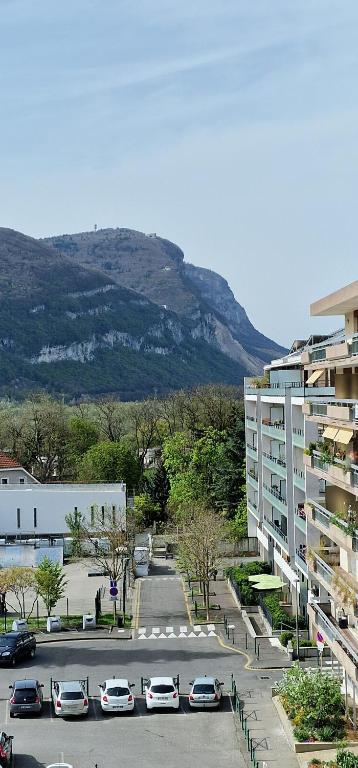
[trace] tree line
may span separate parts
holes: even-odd
[[[137,527],[145,527],[155,523],[163,527],[169,522],[185,523],[196,505],[209,509],[229,521],[233,536],[246,535],[246,504],[243,466],[245,453],[244,412],[241,390],[234,387],[210,385],[176,392],[162,398],[155,397],[136,403],[123,403],[112,397],[71,406],[58,399],[42,394],[34,394],[21,404],[3,400],[0,405],[0,445],[42,482],[60,481],[93,482],[125,482],[128,490],[136,493],[134,514]],[[147,451],[154,446],[160,449],[161,460],[152,468],[146,468]]]

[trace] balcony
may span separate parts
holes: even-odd
[[[304,471],[295,467],[293,468],[294,478],[293,476],[294,481],[294,485],[300,489],[300,490],[305,491],[305,478]]]
[[[248,509],[253,516],[258,520],[260,519],[256,502],[255,502],[248,498],[247,501],[247,505]]]
[[[286,468],[286,464],[285,460],[279,457],[275,457],[270,454],[263,451],[262,454],[263,460],[263,464],[271,471],[285,479],[287,475]]]
[[[258,475],[252,474],[250,473],[252,472],[248,472],[247,475],[247,480],[253,489],[254,488],[257,492],[258,488]]]
[[[311,569],[314,573],[316,575],[317,579],[328,592],[331,592],[331,588],[332,582],[334,578],[334,571],[332,567],[315,552],[313,550],[311,553],[312,561],[312,565]],[[338,556],[339,559],[339,553]]]
[[[300,546],[302,547],[297,547],[295,551],[295,561],[300,570],[301,570],[306,577],[308,576],[308,567],[306,561],[306,549],[305,545]]]
[[[346,521],[336,516],[325,508],[325,497],[318,500],[309,499],[305,507],[308,520],[321,532],[326,535],[339,546],[348,551],[358,553],[358,530],[353,529]]]
[[[324,610],[322,606],[315,602],[313,602],[307,605],[307,611],[310,621],[321,634],[336,658],[342,665],[353,681],[358,681],[358,644],[357,640],[350,629],[343,630],[338,628],[337,624],[331,615]]]
[[[258,458],[257,447],[253,446],[252,444],[246,443],[246,452],[247,456],[251,457],[254,461],[257,461]]]
[[[284,396],[287,390],[292,390],[292,394],[296,396],[303,396],[304,390],[303,382],[290,381],[278,382],[271,382],[257,386],[254,378],[250,384],[250,380],[245,381],[245,395],[262,393],[265,396]]]
[[[276,488],[263,483],[263,494],[266,499],[277,509],[286,516],[287,514],[287,503],[286,499],[282,496]]]
[[[304,411],[307,418],[317,423],[322,423],[335,425],[344,427],[346,426],[354,429],[358,429],[358,411],[356,408],[356,401],[347,399],[343,400],[341,399],[318,401],[312,399],[304,401]]]
[[[278,421],[272,422],[267,419],[262,419],[262,425],[261,429],[263,434],[269,437],[279,440],[283,442],[285,441],[285,425],[283,421]]]
[[[328,463],[326,454],[324,456],[318,451],[314,450],[311,457],[310,466],[315,475],[343,488],[348,490],[358,488],[358,466],[333,456]],[[307,456],[305,462],[307,465]]]
[[[295,427],[293,427],[292,432],[292,439],[293,445],[299,448],[304,448],[304,433],[303,429]]]
[[[246,416],[245,423],[246,427],[254,431],[257,431],[257,418],[249,416]]]
[[[288,545],[288,541],[287,534],[277,525],[268,517],[265,514],[264,517],[263,524],[269,532],[282,547],[287,550]]]
[[[306,532],[306,514],[304,508],[300,507],[299,507],[295,510],[295,525],[305,536]]]

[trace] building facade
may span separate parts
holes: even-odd
[[[4,453],[0,451],[0,537],[9,541],[28,538],[61,538],[71,535],[65,519],[67,515],[76,511],[83,514],[90,522],[93,509],[112,510],[125,522],[126,506],[126,485],[117,483],[86,484],[66,483],[57,483],[41,484],[17,462]]]
[[[280,575],[292,594],[292,603],[298,598],[300,612],[308,617],[311,636],[322,641],[331,648],[333,659],[343,673],[347,711],[349,698],[356,726],[356,686],[358,682],[358,281],[311,305],[311,315],[344,316],[344,329],[329,336],[313,337],[304,342],[296,342],[287,356],[267,366],[264,380],[245,380],[245,395],[248,520],[249,534],[259,538],[261,557],[271,563],[273,571]]]

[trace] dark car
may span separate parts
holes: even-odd
[[[0,664],[15,666],[19,660],[29,657],[34,658],[36,651],[36,640],[34,635],[27,631],[13,631],[0,635]]]
[[[24,680],[19,680],[14,682],[13,685],[9,686],[12,691],[9,703],[9,710],[11,718],[17,715],[36,713],[37,714],[41,714],[42,709],[43,697],[42,689],[44,685],[39,683],[39,681],[31,679]]]
[[[10,768],[13,763],[13,758],[12,745],[13,737],[8,735],[4,732],[0,732],[0,764],[1,768]]]

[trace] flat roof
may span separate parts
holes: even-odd
[[[332,293],[327,296],[312,303],[310,307],[310,312],[311,316],[326,316],[343,315],[358,309],[358,279],[350,284]]]

